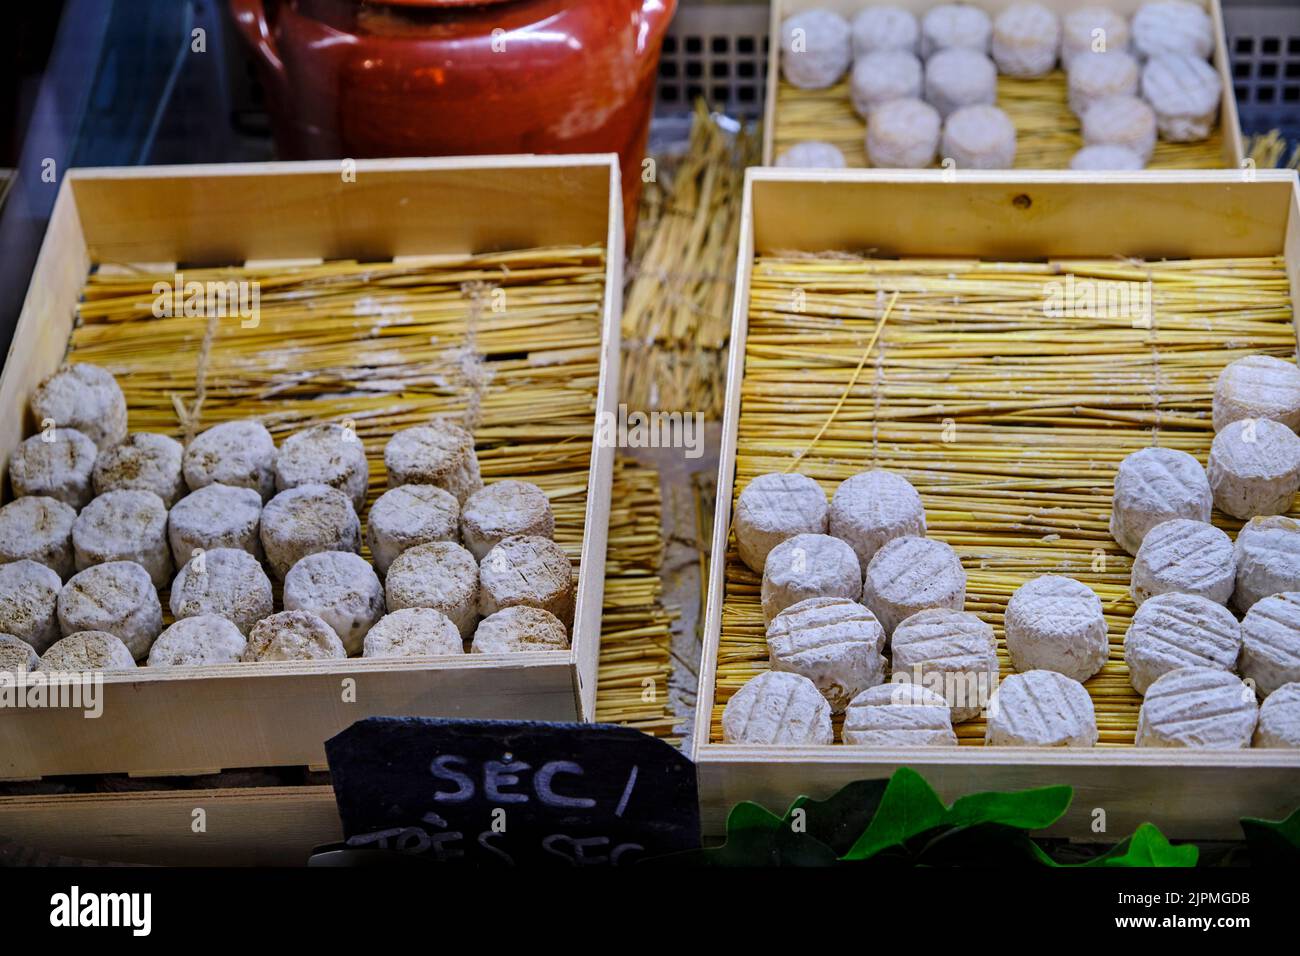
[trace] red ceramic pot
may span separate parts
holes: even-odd
[[[677,0],[262,0],[230,0],[235,20],[256,52],[267,93],[279,155],[285,158],[343,158],[514,153],[618,152],[621,161],[626,223],[634,222],[660,47]]]

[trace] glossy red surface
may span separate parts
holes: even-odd
[[[509,153],[618,152],[621,161],[626,222],[633,223],[662,39],[677,0],[420,0],[380,3],[340,0],[230,0],[237,23],[257,53],[269,101],[279,154],[284,158],[338,158]]]

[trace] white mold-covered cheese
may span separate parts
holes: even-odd
[[[297,561],[310,554],[331,550],[355,552],[360,551],[360,521],[350,499],[343,491],[325,485],[309,484],[282,491],[266,504],[261,516],[259,533],[266,559],[276,576],[282,579]]]
[[[1263,702],[1260,708],[1257,727],[1253,739],[1253,746],[1257,748],[1300,748],[1300,683],[1293,682],[1282,686],[1269,695]]]
[[[906,536],[924,537],[926,529],[924,506],[917,491],[904,477],[891,472],[877,469],[858,473],[843,481],[834,492],[829,509],[829,534],[850,544],[864,569],[883,545],[896,538]]]
[[[1148,447],[1128,455],[1120,464],[1114,480],[1110,532],[1117,542],[1131,555],[1136,555],[1146,534],[1152,527],[1165,521],[1182,518],[1203,522],[1210,522],[1213,503],[1211,490],[1204,468],[1188,453],[1169,448]]]
[[[1044,575],[1033,579],[1018,588],[1007,604],[1004,618],[1006,645],[1013,664],[1018,671],[1043,670],[1055,671],[1078,681],[1087,680],[1103,667],[1108,655],[1107,628],[1100,599],[1088,586],[1072,578],[1059,575]]]
[[[1220,604],[1227,604],[1235,585],[1236,565],[1232,542],[1224,532],[1207,523],[1188,519],[1173,519],[1154,526],[1147,532],[1133,562],[1131,573],[1131,591],[1134,602],[1139,605],[1154,595],[1169,592],[1180,592],[1200,595]]]
[[[965,48],[984,53],[989,51],[993,27],[989,15],[978,7],[964,3],[949,3],[931,7],[921,20],[921,55],[928,58],[940,51],[952,48]]]
[[[966,574],[956,553],[945,543],[934,539],[908,536],[892,540],[878,551],[868,566],[862,592],[862,602],[873,611],[889,636],[903,620],[919,611],[931,608],[963,609],[965,601]]]
[[[90,438],[101,451],[119,443],[127,435],[127,409],[123,392],[112,375],[100,367],[84,363],[75,363],[63,367],[42,381],[33,392],[30,401],[31,412],[38,427],[45,429],[47,421],[58,428],[74,428]]]
[[[1282,515],[1254,517],[1239,531],[1235,545],[1237,568],[1233,605],[1244,614],[1261,599],[1279,593],[1300,591],[1300,522]]]
[[[1093,747],[1099,737],[1092,700],[1081,683],[1055,671],[1032,670],[1008,676],[1003,680],[989,705],[985,741],[988,746],[1064,747]]]
[[[159,496],[169,509],[187,492],[182,470],[184,450],[180,442],[165,435],[147,432],[129,433],[123,441],[99,454],[94,464],[93,479],[95,494],[101,494],[118,489],[137,489],[151,491]]]
[[[11,634],[0,633],[0,673],[19,674],[24,674],[39,668],[39,655],[31,644]]]
[[[1227,514],[1244,519],[1260,515],[1282,514],[1290,509],[1295,492],[1300,485],[1300,438],[1284,424],[1265,419],[1241,419],[1224,427],[1213,440],[1207,466],[1207,473],[1216,506]]]
[[[460,515],[461,538],[465,547],[480,561],[497,544],[509,536],[524,535],[552,538],[554,534],[554,515],[548,498],[543,490],[533,483],[513,480],[502,480],[490,483],[470,496],[465,502]]]
[[[1294,431],[1300,431],[1300,370],[1294,361],[1267,355],[1251,355],[1233,361],[1224,368],[1217,378],[1213,397],[1212,410],[1214,428],[1217,433],[1233,422],[1244,419],[1267,419],[1280,422]]]
[[[951,708],[953,722],[960,722],[978,716],[997,686],[999,668],[996,651],[996,640],[992,626],[972,613],[944,608],[933,608],[918,612],[903,620],[894,631],[891,640],[892,668],[895,680],[905,673],[911,682],[922,685],[944,697]]]
[[[260,619],[273,613],[273,588],[259,561],[245,550],[232,548],[218,548],[194,557],[183,566],[173,582],[168,603],[173,616],[177,620],[200,615],[213,614],[228,618],[245,636]]]
[[[1092,52],[1127,52],[1130,44],[1130,34],[1129,23],[1124,16],[1104,5],[1090,5],[1071,10],[1064,15],[1062,39],[1062,64],[1068,71],[1080,55]]]
[[[411,608],[401,608],[384,616],[367,632],[363,644],[363,657],[370,658],[414,657],[460,655],[464,653],[463,640],[456,625],[441,612],[431,608]]]
[[[168,537],[174,562],[179,567],[192,558],[195,549],[208,550],[235,548],[245,550],[260,560],[264,556],[259,532],[263,501],[255,489],[212,483],[182,498],[171,510],[168,517]]]
[[[99,452],[94,442],[76,429],[64,427],[36,434],[21,442],[10,457],[9,474],[15,497],[34,495],[52,497],[79,510],[92,499],[92,475]]]
[[[337,551],[327,551],[305,556],[291,568],[284,580],[283,597],[284,610],[307,610],[317,615],[334,629],[349,654],[360,654],[365,634],[385,613],[384,590],[376,574],[367,562],[357,554]]]
[[[346,658],[347,654],[335,631],[317,615],[303,610],[289,610],[273,614],[261,620],[251,629],[243,658],[244,662],[295,661]]]
[[[41,656],[37,670],[50,672],[54,671],[73,672],[134,669],[137,665],[131,652],[120,638],[113,634],[97,631],[81,631],[69,635],[54,644]]]
[[[746,682],[726,704],[722,717],[723,739],[729,744],[806,745],[827,745],[833,742],[830,705],[811,680],[799,675],[787,672],[766,671]]]
[[[1133,17],[1132,26],[1134,45],[1144,58],[1173,53],[1189,55],[1205,59],[1211,55],[1214,45],[1212,24],[1209,16],[1201,6],[1189,0],[1156,0],[1142,5]]]
[[[739,495],[735,509],[734,528],[739,556],[749,568],[759,574],[763,572],[768,553],[785,539],[804,533],[824,534],[828,525],[828,507],[825,493],[816,482],[804,475],[771,473],[754,477]]]
[[[0,508],[0,564],[28,559],[49,567],[64,580],[75,571],[72,531],[78,515],[75,509],[61,501],[43,496],[26,496],[14,500]]]
[[[781,24],[779,41],[781,46],[780,66],[783,77],[792,85],[801,89],[822,89],[834,85],[849,67],[852,56],[851,30],[848,21],[838,13],[822,9],[813,9],[787,17]]]
[[[840,713],[859,692],[884,681],[885,662],[881,653],[885,639],[884,630],[870,610],[849,598],[815,597],[791,605],[776,616],[767,629],[769,659],[773,670],[797,673],[812,680],[831,705],[833,712]]]
[[[250,420],[237,420],[216,425],[199,434],[185,449],[183,460],[183,476],[191,492],[214,482],[257,490],[265,503],[275,494],[275,464],[277,450],[270,432],[259,422]]]
[[[522,605],[516,605],[500,610],[479,622],[470,647],[470,653],[514,653],[534,651],[563,650],[570,646],[566,627],[556,616],[543,609]]]
[[[853,698],[847,709],[841,734],[844,745],[866,747],[955,746],[957,741],[952,725],[951,711],[944,697],[917,684],[904,681],[881,684],[864,691]]]
[[[162,632],[149,650],[148,665],[152,667],[208,665],[240,662],[247,647],[247,639],[232,622],[218,615],[205,614],[179,620]]]
[[[1084,142],[1088,145],[1116,145],[1126,147],[1141,157],[1144,163],[1150,162],[1157,140],[1157,124],[1154,112],[1145,101],[1130,95],[1115,95],[1094,101],[1087,106],[1081,118]]]
[[[328,485],[345,493],[358,513],[363,509],[369,481],[368,465],[363,444],[353,429],[335,424],[321,424],[296,432],[283,442],[275,461],[276,488],[279,492],[306,485]]]
[[[982,53],[971,49],[957,47],[943,50],[932,56],[925,65],[924,90],[926,100],[946,119],[963,107],[995,104],[997,96],[997,70],[992,60]]]
[[[1144,602],[1134,615],[1125,636],[1124,654],[1133,688],[1143,695],[1156,679],[1168,672],[1189,666],[1212,667],[1231,672],[1234,668],[1242,646],[1241,629],[1236,617],[1223,606],[1198,595],[1170,592],[1157,595]]]
[[[1249,748],[1256,724],[1258,709],[1253,690],[1234,674],[1217,668],[1191,667],[1168,672],[1155,681],[1147,690],[1140,710],[1135,742],[1137,746],[1219,749]]]
[[[827,597],[855,598],[861,593],[862,577],[860,565],[851,547],[839,539],[823,534],[799,534],[784,541],[771,550],[765,563],[761,588],[761,600],[765,623],[769,626],[781,611],[808,598]]]
[[[171,551],[167,540],[168,512],[161,498],[152,492],[140,490],[120,490],[107,493],[95,499],[81,511],[72,527],[72,540],[77,570],[112,561],[133,561],[148,570],[155,587],[164,588],[170,581],[174,570]]]
[[[1038,3],[1016,3],[1003,10],[993,22],[991,52],[1000,72],[1009,76],[1024,77],[1041,77],[1052,71],[1056,63],[1061,41],[1061,21],[1055,12]]]
[[[425,607],[437,610],[452,620],[464,640],[471,638],[477,623],[480,582],[479,566],[468,551],[454,542],[431,542],[408,549],[400,554],[389,568],[385,581],[386,605],[390,612],[411,607]]]
[[[1150,59],[1142,71],[1141,93],[1156,113],[1158,130],[1162,138],[1171,142],[1191,142],[1207,139],[1216,124],[1222,91],[1222,83],[1216,70],[1202,58],[1184,54],[1162,54]]]
[[[785,150],[776,158],[775,167],[786,168],[839,169],[845,168],[847,163],[841,150],[832,144],[823,141],[807,140],[796,143]]]
[[[1138,93],[1140,70],[1136,59],[1125,52],[1092,53],[1088,52],[1075,58],[1068,73],[1068,98],[1070,109],[1080,118],[1092,104],[1112,96],[1134,96]]]
[[[883,50],[901,50],[913,53],[918,52],[920,28],[915,14],[901,7],[892,5],[866,6],[856,14],[851,23],[851,34],[853,54],[859,57],[872,52]]]
[[[162,629],[162,608],[155,588],[146,570],[135,562],[117,561],[93,566],[74,575],[63,588],[58,598],[57,611],[62,631],[66,635],[84,631],[107,632],[120,638],[135,658],[143,658]]]
[[[1257,602],[1244,617],[1241,625],[1243,645],[1238,664],[1239,674],[1253,682],[1260,696],[1266,697],[1285,684],[1300,681],[1300,592],[1288,592],[1271,596]]]
[[[899,50],[887,50],[867,54],[856,59],[850,77],[850,99],[855,111],[864,119],[869,118],[877,107],[891,100],[920,97],[922,89],[922,66],[918,58],[911,53]]]
[[[571,628],[573,622],[575,589],[571,562],[563,549],[549,538],[526,535],[515,535],[501,540],[486,554],[479,566],[479,612],[484,618],[510,606],[523,605],[541,608],[550,612]]]
[[[39,654],[62,636],[57,616],[57,600],[63,585],[61,579],[53,570],[37,562],[26,559],[0,565],[0,633],[12,635],[32,646]]]
[[[876,109],[867,128],[865,146],[868,159],[872,166],[882,168],[920,168],[929,166],[934,160],[940,144],[942,121],[937,110],[920,99],[901,99],[884,103]]]

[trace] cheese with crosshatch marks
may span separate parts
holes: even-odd
[[[985,743],[992,746],[1070,747],[1093,747],[1099,737],[1092,700],[1081,683],[1055,671],[1031,670],[1009,676],[1002,681],[988,708]]]
[[[1223,531],[1207,523],[1188,519],[1175,519],[1153,526],[1144,537],[1131,569],[1131,591],[1134,602],[1139,605],[1152,596],[1173,591],[1200,595],[1225,606],[1235,587],[1236,562],[1232,542]]]
[[[1006,645],[1013,664],[1019,671],[1052,670],[1078,681],[1088,680],[1104,665],[1108,654],[1107,628],[1100,599],[1088,586],[1072,578],[1060,575],[1044,575],[1026,582],[1009,598],[1004,617]]]
[[[791,605],[778,614],[766,630],[769,658],[773,670],[795,672],[812,680],[831,705],[833,712],[841,712],[858,693],[883,681],[886,665],[882,654],[885,638],[883,629],[871,611],[853,600],[836,597],[814,597]]]
[[[1235,667],[1242,643],[1240,626],[1234,615],[1223,606],[1199,595],[1171,592],[1155,596],[1144,602],[1134,615],[1124,639],[1124,654],[1133,688],[1143,695],[1153,682],[1165,673],[1188,666],[1208,666],[1231,672]]]
[[[738,552],[741,559],[752,571],[761,574],[770,551],[786,539],[799,534],[824,534],[828,527],[828,507],[825,493],[816,482],[804,475],[771,473],[755,477],[741,493],[736,504],[734,526]]]
[[[810,745],[825,745],[833,742],[830,705],[811,680],[800,675],[786,672],[767,671],[746,682],[726,704],[721,718],[725,742],[743,744]]]
[[[1258,708],[1253,690],[1234,674],[1217,668],[1191,667],[1165,673],[1148,688],[1140,711],[1135,741],[1138,746],[1225,749],[1242,749],[1250,746],[1257,719]]]

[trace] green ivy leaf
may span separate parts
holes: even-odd
[[[846,852],[866,829],[877,811],[889,781],[878,779],[852,782],[822,802],[802,795],[795,800],[786,816],[786,821],[792,821],[796,810],[804,810],[806,833],[833,850],[837,857]]]
[[[948,811],[935,792],[919,773],[905,766],[897,770],[888,782],[876,813],[867,828],[841,859],[850,861],[868,859],[889,847],[902,845],[915,836],[944,824]]]
[[[1195,867],[1199,857],[1199,849],[1193,844],[1172,845],[1157,827],[1150,823],[1142,823],[1132,835],[1119,843],[1104,854],[1084,863],[1069,865],[1057,863],[1040,848],[1035,847],[1040,862],[1052,867],[1065,868],[1084,868],[1093,867],[1104,868]]]
[[[940,828],[913,856],[914,865],[929,866],[1020,867],[1036,867],[1040,865],[1039,849],[1024,830],[999,824],[985,823],[971,826]]]
[[[1062,817],[1072,801],[1072,788],[1064,785],[1013,792],[987,792],[973,794],[956,800],[949,811],[947,822],[955,826],[969,826],[983,824],[995,824],[1025,830],[1043,829],[1052,825]]]
[[[735,806],[727,817],[727,840],[721,847],[676,854],[665,860],[696,865],[734,867],[788,866],[806,867],[832,866],[836,861],[836,854],[828,847],[804,833],[794,832],[789,819],[778,817],[759,804],[746,801]]]
[[[1300,863],[1300,808],[1281,821],[1273,821],[1255,818],[1241,818],[1240,823],[1248,845],[1252,864],[1259,865],[1280,865]]]
[[[927,832],[942,828],[970,828],[989,825],[1001,828],[975,835],[980,839],[1007,835],[1007,831],[1040,829],[1051,825],[1064,814],[1072,799],[1072,788],[1061,786],[1013,792],[990,792],[974,794],[958,799],[949,809],[919,773],[909,768],[900,768],[890,780],[876,814],[865,832],[841,858],[845,860],[867,860],[889,847],[903,845]],[[1012,853],[1029,852],[1018,842]],[[934,839],[956,839],[935,834]]]

